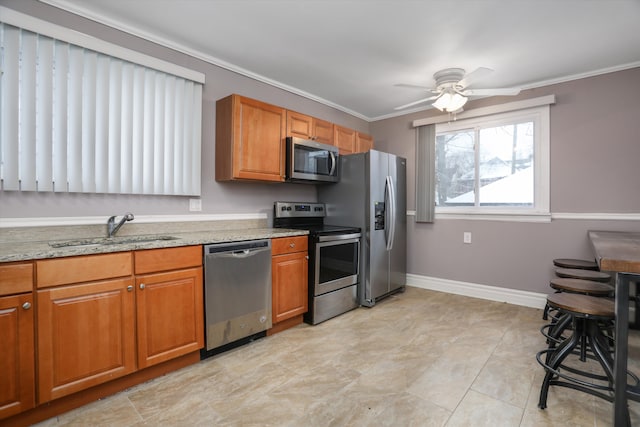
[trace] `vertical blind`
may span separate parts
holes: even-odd
[[[200,195],[202,82],[196,81],[2,22],[0,26],[0,39],[2,76],[0,82],[0,171],[1,189],[7,191],[30,191],[176,195]]]
[[[435,144],[436,138],[435,129],[435,125],[430,125],[417,127],[416,156],[416,222],[425,222],[429,223],[434,222],[435,214]]]

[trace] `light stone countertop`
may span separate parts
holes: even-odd
[[[167,233],[116,237],[112,238],[113,244],[104,244],[57,247],[51,247],[50,242],[64,241],[68,239],[18,241],[0,241],[0,262],[9,262],[95,254],[148,249],[152,249],[218,243],[307,235],[309,231],[277,228],[250,228],[246,229],[221,229],[206,231],[174,232]],[[170,240],[130,241],[146,237],[152,238],[158,236],[170,236],[176,238]]]

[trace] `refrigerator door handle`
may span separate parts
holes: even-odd
[[[389,220],[385,227],[389,230],[387,237],[386,247],[387,251],[392,251],[395,238],[396,216],[395,195],[395,191],[393,183],[393,180],[391,176],[386,176],[386,188],[385,195],[387,199],[385,202],[385,209],[389,209]]]

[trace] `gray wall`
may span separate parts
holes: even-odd
[[[551,108],[551,210],[555,213],[640,213],[640,167],[640,69],[634,69],[526,91],[515,97],[479,100],[468,103],[465,109],[556,93],[558,103]],[[413,120],[435,113],[431,110],[375,122],[371,124],[334,109],[165,48],[32,0],[0,0],[1,4],[37,17],[198,70],[206,74],[203,102],[202,191],[203,213],[242,213],[269,212],[274,200],[316,200],[315,187],[295,184],[220,183],[214,181],[215,101],[231,93],[237,93],[302,112],[374,135],[375,148],[408,157],[408,208],[415,209],[414,167],[415,131],[410,125]],[[433,224],[417,224],[409,217],[408,270],[412,274],[547,293],[551,260],[556,257],[593,257],[585,232],[590,229],[629,230],[640,231],[640,221],[557,220],[544,224],[486,221],[438,220]],[[130,211],[138,214],[188,214],[188,198],[181,197],[0,192],[0,218],[110,215]],[[462,244],[463,231],[472,231],[473,244]]]
[[[1,0],[0,4],[44,20],[92,35],[107,41],[203,72],[207,76],[203,94],[202,165],[202,214],[271,212],[274,200],[316,201],[317,196],[314,186],[299,184],[271,184],[238,182],[222,183],[215,182],[215,101],[232,93],[236,93],[307,114],[364,132],[369,133],[369,124],[365,121],[335,109],[166,48],[33,0]],[[8,218],[118,215],[128,210],[138,215],[188,214],[188,197],[124,195],[0,192],[0,217]]]
[[[550,205],[552,213],[597,214],[640,213],[640,68],[627,70],[524,91],[519,96],[478,100],[468,103],[465,110],[477,107],[552,94],[556,94],[556,104],[551,107],[551,171]],[[550,223],[536,223],[438,219],[432,224],[415,223],[409,216],[408,273],[446,279],[516,289],[548,293],[548,280],[553,274],[552,259],[559,257],[594,257],[587,236],[587,230],[619,230],[640,231],[640,221],[555,219]],[[408,209],[415,210],[415,130],[411,126],[411,121],[440,113],[434,109],[371,123],[371,130],[377,149],[408,157]],[[462,244],[464,230],[472,232],[472,245]]]

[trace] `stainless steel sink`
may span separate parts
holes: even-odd
[[[82,239],[62,241],[57,241],[49,242],[49,245],[54,248],[75,247],[83,247],[100,246],[139,243],[159,241],[174,240],[178,239],[178,237],[162,235],[146,235],[142,236],[128,236],[107,238],[107,237],[100,238]]]

